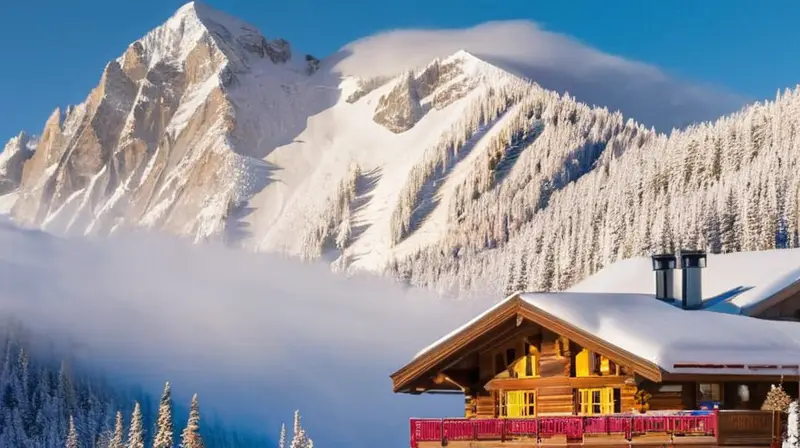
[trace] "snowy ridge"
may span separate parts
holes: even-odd
[[[237,247],[328,260],[340,269],[365,269],[386,273],[410,284],[458,294],[480,291],[562,290],[621,259],[644,255],[665,247],[707,247],[712,253],[800,246],[797,183],[791,180],[797,152],[792,126],[797,127],[800,96],[796,90],[719,120],[663,135],[613,111],[581,103],[579,98],[542,89],[532,80],[523,79],[468,52],[460,51],[385,75],[362,79],[341,74],[337,58],[321,61],[298,53],[283,39],[268,40],[251,25],[193,2],[130,47],[106,68],[101,84],[78,106],[56,111],[45,125],[37,151],[16,170],[19,191],[2,199],[16,221],[55,232],[104,235],[139,227],[155,228],[199,241],[218,239]]]
[[[412,68],[391,79],[355,79],[326,69],[314,72],[313,57],[299,58],[283,39],[269,41],[248,24],[195,2],[180,8],[168,21],[129,46],[122,56],[107,66],[100,86],[81,104],[49,119],[41,153],[31,159],[21,186],[23,200],[16,199],[10,213],[21,223],[42,226],[55,233],[106,234],[140,226],[169,231],[195,240],[220,239],[244,248],[282,252],[307,258],[325,257],[340,268],[382,271],[396,261],[449,239],[468,188],[474,183],[482,193],[501,184],[539,135],[561,135],[556,118],[560,109],[597,115],[590,139],[609,139],[638,126],[600,109],[595,112],[486,62],[463,50]],[[507,157],[504,143],[514,143]]]

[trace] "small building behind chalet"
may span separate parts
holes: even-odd
[[[582,439],[604,420],[603,435],[616,434],[631,443],[635,435],[650,428],[669,437],[670,443],[677,443],[675,437],[695,434],[710,437],[709,445],[744,444],[758,446],[774,444],[779,436],[782,413],[760,411],[771,389],[779,384],[790,397],[798,398],[800,375],[800,325],[796,308],[800,308],[800,286],[790,267],[774,267],[763,285],[736,285],[740,278],[730,277],[731,287],[711,297],[704,296],[703,272],[707,258],[705,252],[657,255],[650,260],[650,292],[592,292],[579,285],[571,292],[515,293],[419,353],[391,376],[395,393],[455,393],[464,395],[464,412],[455,419],[412,422],[412,447],[433,441],[438,447],[458,432],[457,440],[512,440],[525,433],[539,443],[543,437],[565,436],[565,443],[579,435]],[[625,271],[618,271],[612,278],[586,280],[591,284],[624,283]],[[733,302],[744,297],[744,307]]]

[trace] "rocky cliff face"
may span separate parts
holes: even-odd
[[[30,156],[26,152],[9,151],[0,194],[19,187],[19,198],[11,211],[16,219],[27,224],[39,224],[57,231],[88,233],[107,233],[124,224],[153,226],[201,238],[214,233],[222,217],[219,212],[206,214],[208,204],[235,201],[238,176],[247,172],[246,163],[233,151],[230,139],[235,127],[235,110],[227,94],[238,79],[264,64],[287,65],[292,59],[291,47],[284,39],[269,41],[251,26],[194,2],[184,6],[164,24],[129,46],[121,57],[107,64],[98,85],[82,104],[63,111],[57,109],[46,122],[37,151]],[[8,144],[15,149],[19,144],[12,141]]]
[[[22,177],[22,172],[24,164],[31,158],[38,143],[38,137],[32,137],[22,131],[18,136],[11,139],[0,153],[0,196],[12,193],[19,187]]]
[[[426,180],[418,165],[434,164],[431,154],[440,154],[449,161],[487,123],[485,118],[505,110],[533,85],[463,51],[394,76],[365,79],[344,76],[335,70],[335,64],[297,51],[284,39],[268,39],[246,23],[193,2],[179,9],[169,20],[132,44],[105,67],[98,84],[81,104],[54,111],[46,122],[35,151],[24,150],[20,138],[9,143],[0,174],[0,213],[10,213],[16,221],[60,234],[105,235],[132,228],[153,228],[200,241],[213,238],[251,249],[282,252],[304,256],[329,256],[333,245],[341,267],[357,261],[362,267],[379,269],[397,251],[390,239],[393,213],[402,199],[399,192],[410,179]]]

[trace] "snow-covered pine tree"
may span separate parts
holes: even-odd
[[[181,435],[181,441],[180,448],[203,448],[204,446],[203,440],[199,430],[199,425],[200,415],[197,394],[195,393],[192,398],[191,402],[189,419],[186,426]]]
[[[792,401],[788,394],[784,390],[780,384],[776,386],[774,383],[771,387],[761,408],[762,410],[786,412],[789,406]]]
[[[800,448],[800,406],[798,405],[798,401],[794,401],[789,405],[788,409],[787,432],[782,445],[783,448]]]
[[[314,445],[309,445],[309,443],[313,443],[308,437],[305,431],[302,426],[301,421],[299,410],[296,410],[294,414],[293,438],[290,444],[290,448],[309,448]]]
[[[113,435],[110,441],[109,440],[108,448],[124,448],[124,428],[122,412],[118,411],[116,413],[115,426]]]
[[[282,423],[280,432],[278,448],[286,448],[286,431],[285,424]]]
[[[166,382],[160,402],[156,425],[156,433],[153,448],[173,448],[174,444],[173,435],[173,424],[171,414],[171,387],[169,382]]]
[[[70,416],[68,425],[69,425],[68,433],[65,446],[68,448],[79,448],[79,440],[77,430],[75,425],[73,416]]]
[[[144,437],[144,432],[141,408],[138,401],[134,404],[134,409],[131,420],[126,448],[145,448]]]
[[[517,282],[515,264],[513,259],[510,259],[507,266],[507,273],[505,286],[504,291],[504,296],[509,296],[515,292],[516,292]]]

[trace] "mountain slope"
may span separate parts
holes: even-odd
[[[511,138],[510,125],[530,125],[515,150],[517,155],[542,132],[548,107],[579,107],[571,98],[562,98],[462,51],[395,76],[366,79],[342,77],[310,56],[298,57],[285,40],[268,41],[246,23],[192,2],[181,8],[164,24],[129,46],[121,57],[107,64],[99,84],[82,104],[54,112],[46,124],[38,147],[23,167],[9,165],[20,184],[11,213],[17,221],[58,233],[107,235],[125,228],[152,227],[199,240],[218,237],[240,247],[336,260],[336,266],[380,270],[395,257],[435,243],[449,234],[445,211],[458,191],[456,179],[475,176],[475,168],[492,150],[503,173],[513,168],[512,158],[503,158],[497,141]],[[620,116],[598,109],[599,120],[591,140],[609,138],[625,127]]]
[[[24,163],[0,163],[20,187],[0,198],[16,220],[58,233],[105,234],[138,227],[155,228],[197,240],[222,239],[232,246],[329,260],[335,268],[384,271],[417,285],[434,286],[443,291],[562,288],[616,260],[668,246],[707,246],[714,252],[798,245],[797,188],[790,178],[796,146],[797,92],[791,92],[772,103],[756,105],[713,124],[701,124],[665,136],[607,109],[588,106],[567,95],[559,95],[463,51],[392,76],[360,78],[338,74],[337,61],[298,56],[284,39],[268,40],[251,26],[200,4],[189,3],[164,24],[130,46],[120,58],[108,64],[98,86],[83,103],[50,116],[34,154],[25,153]]]
[[[800,247],[800,183],[794,174],[800,161],[798,131],[800,124],[800,88],[779,93],[776,100],[753,105],[736,114],[665,135],[641,134],[628,143],[614,139],[600,158],[597,167],[575,182],[565,184],[563,175],[544,185],[528,181],[542,160],[524,156],[516,163],[526,167],[512,174],[498,187],[486,191],[468,180],[463,186],[471,193],[462,197],[451,210],[452,234],[435,247],[418,251],[392,265],[389,271],[415,285],[430,286],[449,291],[462,291],[485,287],[497,291],[565,289],[581,279],[621,259],[669,250],[703,248],[713,253],[723,253]],[[562,173],[568,173],[573,161],[561,165]]]
[[[248,25],[199,5],[191,3],[183,7],[163,25],[128,47],[124,55],[107,65],[98,86],[81,105],[54,112],[46,125],[36,152],[23,169],[19,200],[11,213],[21,222],[40,225],[51,231],[106,234],[121,225],[145,225],[202,238],[216,232],[226,203],[242,194],[246,179],[259,167],[248,163],[249,157],[264,148],[252,147],[246,137],[234,129],[238,110],[227,94],[228,89],[237,84],[240,77],[267,78],[275,91],[281,82],[302,77],[307,63],[292,58],[288,44],[281,40],[269,42]],[[283,70],[273,70],[279,64]]]

